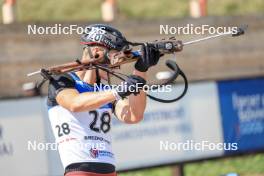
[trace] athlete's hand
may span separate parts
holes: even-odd
[[[123,82],[119,85],[118,85],[116,89],[115,89],[117,93],[120,97],[124,98],[132,94],[136,95],[139,94],[140,90],[142,90],[143,86],[146,84],[146,80],[139,76],[135,75],[130,75],[125,82]]]
[[[135,69],[141,72],[145,72],[152,66],[156,65],[158,63],[159,59],[161,56],[160,51],[156,48],[154,44],[146,43],[145,42],[141,49],[142,57],[139,59],[138,60],[135,65]]]

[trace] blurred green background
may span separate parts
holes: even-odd
[[[88,20],[93,21],[97,21],[101,20],[101,6],[102,0],[47,0],[43,1],[37,0],[17,0],[17,4],[18,22],[42,21],[40,22],[49,21],[71,21],[75,20],[80,21]],[[144,19],[167,18],[177,18],[189,16],[189,0],[143,0],[118,0],[119,12],[119,19],[139,19],[146,18]],[[208,0],[208,15],[234,15],[257,14],[264,14],[264,0]]]
[[[264,155],[262,154],[258,154],[254,155],[250,155],[241,157],[236,157],[231,159],[229,158],[216,160],[200,162],[199,163],[187,164],[184,166],[184,170],[185,176],[218,176],[229,173],[235,172],[240,174],[240,176],[263,176],[264,174]],[[172,171],[171,167],[165,167],[161,168],[153,169],[148,169],[143,171],[139,171],[121,174],[119,175],[122,176],[170,176],[172,175]]]

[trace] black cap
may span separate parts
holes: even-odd
[[[128,45],[128,43],[126,39],[119,30],[116,29],[108,25],[102,24],[92,24],[94,25],[90,25],[85,28],[85,32],[81,37],[81,43],[87,45],[91,46],[98,45],[100,46],[101,45],[106,47],[110,49],[114,49],[120,51],[126,46]]]

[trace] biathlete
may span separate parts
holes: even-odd
[[[127,79],[125,84],[120,84],[116,89],[107,89],[105,85],[101,83],[102,78],[107,81],[108,77],[106,72],[97,69],[72,72],[53,77],[49,82],[48,97],[47,101],[49,118],[54,135],[57,143],[60,156],[65,172],[65,176],[116,176],[115,163],[115,158],[112,150],[111,131],[111,120],[113,112],[120,121],[130,124],[137,123],[142,120],[146,105],[146,95],[142,88],[146,83],[146,73],[150,67],[158,63],[160,56],[160,52],[147,45],[142,48],[142,56],[135,64],[135,68],[133,72]],[[84,47],[81,61],[84,62],[95,58],[103,61],[111,59],[110,56],[115,54],[127,47],[127,43],[125,37],[116,29],[110,26],[102,24],[95,24],[87,27],[85,32],[80,39]],[[137,89],[129,89],[128,86],[137,87]],[[101,86],[93,86],[96,84]]]

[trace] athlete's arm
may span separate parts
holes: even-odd
[[[112,102],[116,99],[115,98],[112,92],[112,91],[92,92],[79,93],[76,89],[64,89],[57,94],[56,100],[61,106],[73,112],[76,112],[89,111],[97,109],[107,103]]]
[[[117,118],[127,123],[136,123],[143,119],[143,115],[145,110],[146,104],[146,94],[141,90],[139,95],[135,96],[131,94],[128,99],[119,101],[116,103],[115,112]],[[151,44],[145,43],[147,44],[142,45],[141,51],[142,55],[142,57],[136,61],[135,65],[135,69],[134,74],[139,76],[145,79],[146,81],[146,73],[150,67],[151,67],[157,64],[161,55],[159,51]]]
[[[92,92],[79,93],[75,88],[75,84],[71,77],[67,75],[61,75],[63,76],[59,76],[55,77],[51,82],[50,80],[49,88],[49,92],[48,96],[49,102],[55,102],[70,111],[75,112],[89,111],[97,109],[103,105],[113,101],[115,100],[115,96],[114,96],[112,91]]]
[[[126,123],[137,123],[143,119],[145,109],[146,105],[146,94],[145,92],[141,90],[139,94],[135,96],[134,94],[129,95],[127,99],[120,100],[116,102],[115,109],[115,114],[118,119]],[[146,79],[146,73],[135,70],[134,73],[134,74],[143,78]]]

